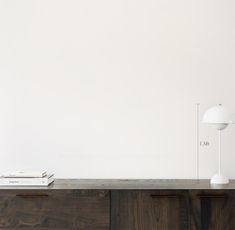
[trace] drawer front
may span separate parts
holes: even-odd
[[[187,193],[183,191],[113,191],[111,194],[112,204],[111,217],[112,215],[111,228],[113,230],[189,230],[189,205]]]
[[[194,230],[235,230],[235,191],[229,190],[231,191],[220,190],[216,191],[208,190],[209,191],[204,190],[200,191],[192,191],[190,192],[192,207],[192,224],[191,229]]]
[[[27,190],[21,191],[0,191],[0,229],[44,229],[42,230],[57,229],[102,230],[109,230],[109,210],[110,204],[108,191],[94,190],[69,190],[33,191]]]

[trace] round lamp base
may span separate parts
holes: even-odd
[[[229,183],[229,179],[225,176],[224,176],[221,174],[217,174],[213,176],[210,181],[211,184],[228,184]]]

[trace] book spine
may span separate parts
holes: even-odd
[[[50,184],[46,183],[45,184],[37,183],[9,183],[11,182],[7,183],[3,182],[5,183],[0,183],[0,187],[3,186],[16,186],[14,187],[19,186],[47,186]]]
[[[0,185],[48,185],[48,182],[49,184],[51,180],[48,180],[48,178],[43,178],[27,179],[11,179],[3,178],[5,179],[0,179]],[[52,177],[51,179],[53,180]]]
[[[41,174],[35,174],[37,173],[33,174],[28,174],[26,173],[22,174],[24,173],[18,174],[16,173],[12,174],[14,173],[10,174],[3,174],[2,176],[6,178],[41,178],[46,175],[45,173]]]

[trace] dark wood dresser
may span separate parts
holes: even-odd
[[[83,230],[235,230],[235,180],[228,185],[213,187],[210,185],[208,180],[100,180],[78,180],[62,179],[56,181],[48,187],[0,187],[0,229],[11,230],[28,230],[32,229],[39,230],[68,230],[72,229]]]

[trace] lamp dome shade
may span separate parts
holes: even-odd
[[[218,105],[208,109],[205,113],[203,117],[202,123],[214,124],[228,124],[233,123],[233,117],[232,113],[229,112],[229,110],[220,104]]]

